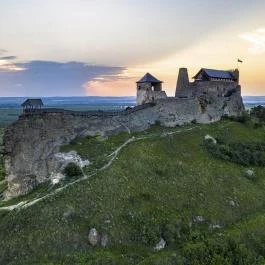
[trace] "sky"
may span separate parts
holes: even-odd
[[[148,71],[164,82],[163,86],[169,96],[174,95],[179,67],[188,67],[190,79],[202,68],[227,69],[240,68],[240,77],[243,95],[265,95],[265,0],[236,0],[230,1],[214,0],[94,0],[0,0],[0,96],[21,96],[32,97],[55,96],[132,96],[136,94],[136,82]],[[238,58],[242,60],[242,64],[237,63]]]

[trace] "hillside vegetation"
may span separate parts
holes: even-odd
[[[2,141],[4,132],[4,127],[1,127],[1,123],[0,126],[0,199],[2,196],[3,191],[7,188],[7,184],[5,180],[5,172],[4,167],[3,150],[3,145]]]
[[[237,146],[264,146],[265,140],[265,130],[263,126],[256,126],[250,119],[243,122],[225,120],[209,125],[194,124],[186,126],[167,129],[157,125],[149,130],[131,135],[125,133],[107,138],[99,137],[89,137],[75,140],[68,146],[62,147],[62,151],[76,150],[82,157],[90,160],[91,164],[83,170],[85,175],[96,173],[87,179],[82,180],[31,206],[11,211],[0,210],[0,264],[20,265],[43,264],[133,265],[214,264],[265,264],[265,167],[264,163],[239,163],[236,159],[214,155],[214,146],[209,150],[205,136],[210,136],[217,140],[216,147],[229,146],[229,151],[236,153],[238,157],[245,154],[241,147],[237,151]],[[106,248],[100,246],[92,247],[87,240],[90,228],[95,228],[109,239]],[[135,139],[123,148],[110,166],[102,170],[103,166],[110,160],[110,154],[131,137]],[[166,247],[159,251],[153,250],[162,237],[166,242]],[[259,154],[264,155],[262,147]]]

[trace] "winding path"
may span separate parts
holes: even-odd
[[[111,166],[112,164],[115,160],[122,149],[126,147],[130,143],[142,140],[148,139],[163,138],[172,135],[176,134],[190,131],[196,129],[200,129],[200,127],[196,126],[197,127],[192,127],[188,129],[179,130],[165,133],[161,134],[151,134],[146,136],[140,137],[134,137],[134,136],[129,139],[120,146],[112,153],[107,157],[111,157],[107,164],[102,167],[96,171],[89,175],[85,175],[81,178],[62,187],[57,189],[50,193],[41,197],[33,199],[34,200],[23,201],[16,204],[4,207],[0,207],[0,210],[12,211],[16,209],[21,209],[29,207],[49,197],[53,196],[57,194],[68,187],[80,182],[86,180],[91,177],[96,175],[99,172],[103,171]]]

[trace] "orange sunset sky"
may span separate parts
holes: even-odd
[[[64,0],[50,1],[30,0],[24,1],[10,0],[0,4],[0,96],[135,96],[135,82],[148,71],[164,82],[164,88],[169,96],[174,94],[179,67],[188,67],[190,79],[201,68],[232,69],[240,67],[242,95],[265,95],[265,2],[257,0],[250,1],[238,0],[228,2],[224,1],[166,0],[137,0],[133,1],[125,0],[108,1],[104,0]],[[242,65],[237,63],[238,58],[242,60]]]

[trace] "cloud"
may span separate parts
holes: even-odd
[[[9,63],[3,63],[5,64],[0,64],[0,73],[3,72],[15,72],[22,71],[26,70],[26,69],[16,65],[17,64]]]
[[[14,56],[3,56],[5,57],[0,57],[0,60],[14,60],[18,57]]]
[[[7,51],[8,50],[2,49],[0,49],[0,55],[6,53]]]
[[[114,78],[126,69],[123,67],[118,67],[99,65],[91,65],[81,62],[68,62],[64,63],[51,61],[28,61],[30,62],[11,64],[17,69],[22,69],[19,71],[13,71],[8,69],[8,64],[2,65],[5,70],[1,69],[0,65],[0,92],[2,96],[75,96],[89,94],[89,87],[84,88],[84,84],[101,77],[106,78]]]
[[[0,58],[0,72],[12,72],[24,70],[23,68],[19,67],[14,63],[8,62],[14,60],[18,57],[14,56],[3,56],[1,57]],[[0,55],[2,55],[8,52],[8,51],[4,49],[0,49]]]
[[[103,75],[93,79],[85,83],[83,86],[87,93],[86,92],[87,95],[98,96],[134,96],[135,94],[135,84],[137,77],[133,76],[132,76],[126,71],[122,71],[121,73],[116,75],[112,76]]]
[[[262,28],[258,29],[253,32],[247,32],[239,35],[240,38],[245,40],[251,43],[252,45],[253,46],[249,48],[249,52],[253,54],[260,54],[265,53],[265,28]]]
[[[133,0],[119,0],[111,1],[107,0],[93,1],[78,0],[74,1],[66,0],[53,0],[39,1],[29,0],[23,2],[23,13],[20,1],[2,1],[0,12],[1,18],[6,23],[0,23],[1,41],[2,45],[15,52],[21,58],[44,58],[50,60],[61,61],[74,60],[85,61],[89,60],[102,64],[136,66],[157,61],[195,45],[207,38],[224,30],[236,26],[239,19],[241,23],[247,24],[252,15],[258,18],[257,10],[264,10],[265,2],[260,0],[244,1],[243,5],[240,0],[232,1],[221,1],[205,0],[201,1],[193,0],[188,1],[178,0]],[[10,35],[10,31],[16,33]]]

